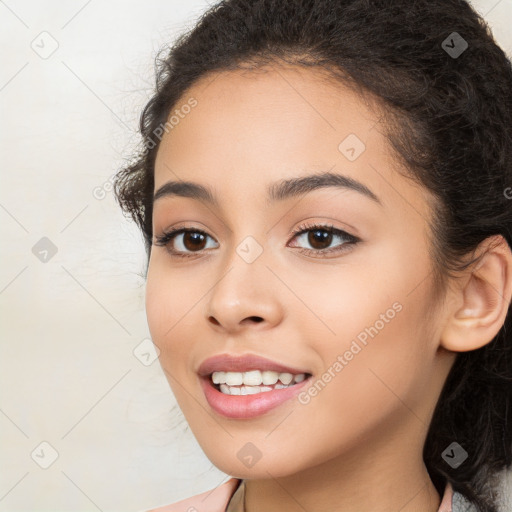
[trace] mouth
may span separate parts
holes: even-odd
[[[269,392],[276,390],[289,388],[306,380],[312,376],[309,372],[293,374],[288,372],[280,372],[269,370],[251,370],[246,372],[216,371],[207,376],[211,385],[218,391],[226,395],[250,395]]]
[[[294,374],[286,372],[252,370],[244,372],[229,372],[217,371],[199,377],[206,400],[213,411],[226,418],[233,419],[252,419],[263,415],[291,401],[307,386],[313,375],[307,372]]]
[[[309,383],[313,375],[305,368],[298,368],[251,353],[239,354],[224,354],[216,355],[205,360],[201,363],[197,371],[206,400],[211,408],[220,415],[233,419],[248,419],[263,415],[271,410],[288,403],[302,391]]]

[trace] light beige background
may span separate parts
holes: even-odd
[[[160,504],[169,503],[218,485],[228,478],[206,459],[184,421],[161,370],[152,352],[144,309],[144,251],[142,238],[134,225],[123,217],[110,190],[110,178],[129,156],[137,137],[135,132],[141,108],[150,97],[153,80],[153,60],[158,49],[191,25],[209,4],[204,0],[102,1],[42,1],[0,0],[0,39],[2,47],[0,73],[1,144],[0,224],[2,244],[2,262],[0,269],[1,346],[0,363],[0,511],[141,511]],[[487,18],[500,45],[512,55],[512,0],[478,0],[473,5]]]

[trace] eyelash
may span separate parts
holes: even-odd
[[[302,234],[317,230],[325,231],[335,236],[339,236],[345,240],[344,243],[333,248],[327,249],[312,249],[298,248],[298,252],[310,255],[312,253],[321,257],[327,257],[326,254],[339,253],[344,253],[352,249],[361,239],[342,230],[336,228],[329,224],[309,224],[305,223],[301,225],[289,235],[293,239]],[[161,235],[155,237],[154,245],[167,247],[168,252],[173,256],[187,258],[192,257],[204,251],[202,250],[189,253],[181,253],[168,247],[173,239],[180,234],[189,233],[198,233],[211,238],[205,231],[198,229],[179,226],[166,231]]]

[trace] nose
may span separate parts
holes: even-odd
[[[280,294],[276,293],[279,281],[269,269],[262,254],[256,261],[248,263],[235,253],[228,265],[224,266],[211,291],[206,302],[206,317],[210,325],[215,329],[234,334],[239,331],[250,328],[266,329],[277,326],[282,320],[283,308],[280,299]]]

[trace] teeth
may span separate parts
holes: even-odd
[[[234,395],[245,395],[261,393],[270,391],[274,389],[283,389],[295,384],[303,381],[306,377],[305,373],[294,375],[287,372],[280,373],[273,371],[268,371],[253,370],[245,372],[213,372],[211,378],[213,383],[220,385],[220,391],[225,394]]]
[[[291,373],[282,373],[279,375],[279,379],[283,384],[287,385],[291,383],[294,377]]]
[[[258,386],[263,383],[262,382],[262,374],[259,370],[256,370],[247,372],[238,375],[243,375],[243,383],[246,385],[254,386]]]
[[[243,375],[242,373],[234,372],[226,372],[225,377],[225,383],[230,386],[239,385],[243,384]]]
[[[276,383],[279,379],[279,375],[277,372],[271,371],[263,371],[262,374],[262,383],[266,385],[271,385],[276,384]]]
[[[214,372],[212,375],[212,380],[214,384],[218,384],[225,383],[226,381],[226,376],[225,372]]]
[[[261,384],[266,386],[276,384],[279,380],[282,384],[287,385],[293,382],[297,383],[302,382],[305,378],[305,374],[292,375],[291,373],[284,372],[280,373],[273,371],[269,371],[251,370],[253,371],[241,372],[225,372],[221,371],[213,373],[211,377],[214,384],[225,384],[229,386],[238,386],[242,385],[249,386],[261,386]]]
[[[260,393],[265,392],[272,391],[273,389],[272,387],[264,386],[250,386],[232,387],[226,384],[220,384],[220,390],[223,394],[236,395],[247,395]],[[289,387],[281,384],[281,388]],[[279,384],[277,384],[276,387],[278,389]]]

